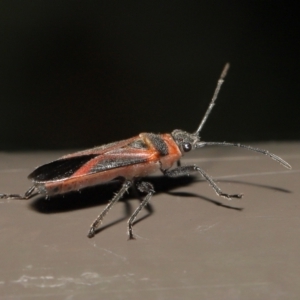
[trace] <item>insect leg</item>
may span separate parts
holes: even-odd
[[[135,220],[140,211],[145,207],[151,198],[155,191],[154,192],[154,188],[152,184],[148,182],[139,182],[138,184],[137,182],[137,187],[139,190],[140,191],[147,194],[143,200],[134,212],[129,219],[127,223],[128,225],[128,231],[129,239],[134,239],[133,230],[133,223]]]
[[[36,192],[38,193],[34,193],[35,189],[36,191],[36,187],[37,186],[33,185],[25,192],[24,196],[23,196],[19,194],[0,194],[0,199],[10,199],[25,200],[29,199],[38,194],[40,193]]]
[[[105,216],[116,202],[122,198],[126,191],[128,191],[128,190],[132,184],[132,181],[128,180],[126,181],[125,181],[118,193],[115,194],[115,195],[109,203],[101,213],[94,221],[91,225],[89,230],[88,235],[89,238],[93,237],[98,226],[102,223],[103,219]]]
[[[163,171],[164,174],[170,177],[175,177],[183,175],[188,175],[192,172],[199,172],[208,182],[212,187],[218,196],[221,196],[230,200],[232,198],[242,198],[242,194],[231,194],[223,193],[222,191],[217,185],[211,177],[203,171],[200,167],[193,165],[195,166],[186,166],[175,168],[177,169],[167,170]]]

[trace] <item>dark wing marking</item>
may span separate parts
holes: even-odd
[[[71,157],[57,160],[41,166],[34,170],[28,177],[28,178],[38,182],[51,181],[63,179],[68,178],[89,161],[98,155],[96,154],[91,154],[89,155],[84,155]]]
[[[147,158],[143,157],[136,157],[135,155],[131,156],[129,155],[127,156],[117,157],[104,158],[99,161],[87,172],[90,174],[101,172],[116,168],[123,167],[136,164],[147,162]]]
[[[165,156],[169,154],[168,147],[166,143],[160,136],[160,135],[155,134],[151,133],[146,133],[147,138],[149,139],[157,151],[163,156]]]

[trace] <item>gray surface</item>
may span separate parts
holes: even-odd
[[[183,163],[197,163],[216,179],[223,191],[244,193],[244,199],[228,201],[218,198],[206,182],[200,180],[182,179],[172,181],[161,178],[153,178],[157,192],[151,201],[152,215],[144,211],[140,217],[147,216],[133,227],[139,238],[134,241],[127,241],[126,230],[127,215],[140,203],[130,194],[124,202],[118,203],[105,219],[104,226],[108,225],[91,240],[86,237],[90,223],[104,207],[106,202],[114,190],[114,186],[95,188],[63,197],[45,200],[39,196],[29,201],[13,200],[0,200],[0,299],[202,299],[300,299],[300,232],[299,178],[300,165],[300,143],[267,143],[258,145],[283,157],[293,166],[293,170],[287,170],[267,157],[241,149],[219,147],[200,150],[187,156]],[[0,191],[7,193],[23,193],[30,185],[25,176],[36,166],[57,158],[65,152],[0,154]],[[215,205],[217,200],[226,206]]]

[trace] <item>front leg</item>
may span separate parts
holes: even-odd
[[[207,174],[199,167],[194,165],[192,166],[183,166],[170,170],[162,170],[163,174],[170,177],[175,177],[183,175],[188,175],[193,172],[198,172],[207,180],[214,190],[218,196],[221,196],[230,200],[232,198],[242,198],[243,194],[231,194],[223,193],[222,191],[217,185],[211,177]]]

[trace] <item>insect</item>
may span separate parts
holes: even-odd
[[[212,110],[230,65],[226,64],[217,83],[211,102],[197,130],[193,134],[185,131],[176,129],[170,134],[141,133],[137,136],[124,140],[67,155],[47,164],[37,167],[28,177],[34,183],[24,195],[12,194],[0,194],[0,198],[28,199],[38,194],[44,195],[47,197],[79,190],[83,188],[108,182],[119,178],[122,183],[121,189],[115,194],[110,202],[90,226],[88,237],[93,237],[105,216],[117,201],[121,199],[134,183],[139,191],[146,194],[142,201],[127,222],[129,239],[134,239],[133,230],[133,224],[138,214],[147,204],[155,192],[153,185],[140,179],[156,171],[160,171],[167,176],[174,177],[197,172],[208,182],[217,195],[228,199],[235,198],[241,198],[243,194],[228,194],[223,192],[209,175],[202,169],[195,165],[181,166],[180,160],[183,155],[193,150],[212,145],[225,146],[233,146],[265,154],[290,170],[291,166],[284,160],[269,151],[237,143],[217,142],[209,142],[201,141],[199,135],[208,117]],[[177,167],[171,167],[177,162]]]

